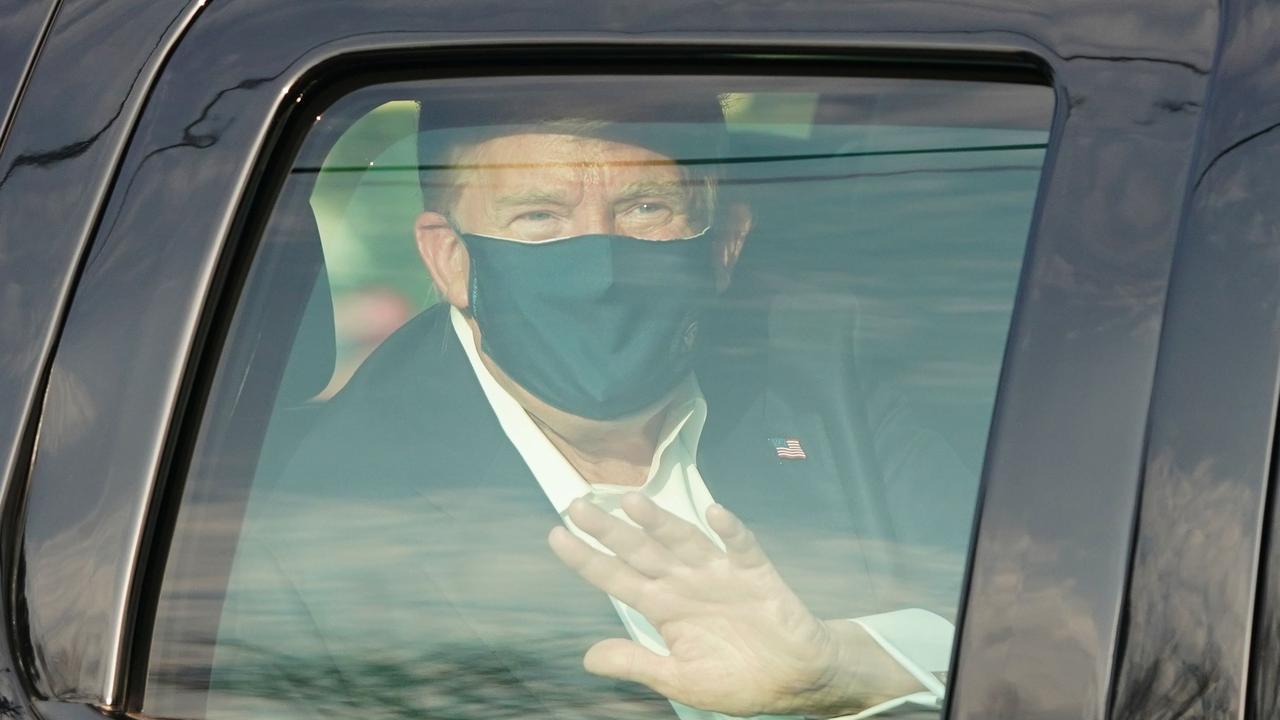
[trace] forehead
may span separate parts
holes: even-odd
[[[561,134],[523,133],[490,139],[465,149],[456,160],[464,191],[494,191],[534,186],[598,183],[606,186],[623,185],[638,182],[679,182],[683,176],[680,168],[672,158],[644,147],[603,139]]]

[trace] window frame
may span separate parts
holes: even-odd
[[[250,280],[253,273],[274,262],[286,243],[271,243],[270,225],[305,206],[298,193],[305,188],[292,174],[300,167],[320,168],[328,152],[352,129],[350,121],[341,125],[310,123],[310,117],[330,117],[336,105],[344,105],[341,117],[358,122],[362,116],[385,102],[402,99],[401,92],[419,89],[398,87],[406,77],[410,86],[429,85],[441,77],[423,81],[413,72],[398,73],[391,79],[377,72],[344,77],[337,91],[316,93],[299,109],[271,157],[261,186],[264,190],[244,210],[247,220],[241,235],[245,249],[237,257],[213,320],[216,329],[207,342],[206,364],[199,369],[192,393],[205,399],[205,404],[194,410],[182,432],[185,444],[174,454],[187,464],[174,468],[154,542],[171,552],[182,503],[203,504],[210,493],[217,495],[225,488],[209,486],[208,477],[223,463],[213,444],[226,445],[242,450],[250,449],[260,452],[264,447],[280,378],[274,375],[274,384],[244,367],[261,362],[262,353],[251,349],[247,338],[261,336],[260,331],[244,330],[261,322],[257,314],[236,313],[245,305],[269,312],[281,309],[266,299],[276,286]],[[942,82],[973,81],[973,74],[952,72],[934,73],[913,70],[909,72],[875,71],[834,75],[806,71],[806,64],[798,64],[787,73],[775,72],[767,77],[787,76],[825,81],[890,80],[937,80],[942,75]],[[159,563],[153,566],[155,573],[144,580],[146,623],[152,625],[163,580]],[[641,72],[631,64],[620,66],[610,77],[680,77],[661,66]],[[489,77],[548,77],[536,68],[495,65]],[[1051,87],[1035,81],[1039,76],[1029,73],[1024,76],[1012,71],[993,84],[1025,84],[1051,94]],[[193,472],[191,463],[201,463],[199,495],[190,496],[185,473]],[[857,505],[882,507],[887,499],[871,492],[853,497]],[[277,369],[284,370],[291,348],[286,344],[261,344],[270,355],[285,351]],[[216,526],[242,521],[243,506],[233,513],[218,511]],[[1018,241],[1017,274],[1019,279],[1027,240],[1008,235],[1009,242]],[[225,574],[218,565],[201,565],[201,574],[216,576]],[[226,352],[233,334],[239,341],[235,355],[246,356],[239,361]],[[721,77],[744,77],[751,83],[761,76],[736,68],[739,72]],[[140,636],[133,654],[148,653],[147,638]],[[598,71],[558,74],[554,77],[600,76]],[[208,558],[212,562],[226,562],[226,574],[230,573],[231,556]],[[1003,357],[1005,334],[995,351]],[[1035,172],[1037,187],[1044,167],[1040,165]],[[1034,128],[1019,125],[1013,132],[1026,132]],[[232,461],[227,469],[234,476],[238,470]],[[829,63],[812,67],[830,71]],[[971,546],[967,546],[963,559],[967,563]],[[1017,297],[1004,297],[1012,307]],[[1031,203],[1024,206],[1029,220]],[[277,328],[290,333],[293,326]],[[984,72],[982,82],[991,82]],[[938,121],[946,121],[945,110]],[[966,514],[964,525],[972,524]],[[1053,114],[1050,106],[1046,121]],[[1041,130],[1048,136],[1048,125]]]

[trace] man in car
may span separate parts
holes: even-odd
[[[874,584],[855,570],[869,565],[860,548],[847,479],[815,458],[811,475],[779,467],[787,456],[808,461],[804,446],[774,443],[744,412],[716,427],[715,447],[704,446],[704,428],[716,426],[717,399],[705,398],[693,371],[706,310],[728,284],[752,223],[749,207],[721,196],[714,163],[682,166],[675,158],[716,156],[724,125],[714,97],[634,101],[608,94],[575,99],[529,97],[481,112],[474,101],[458,104],[470,120],[424,164],[448,170],[427,184],[427,208],[414,227],[419,256],[444,302],[410,322],[379,348],[330,406],[277,486],[269,510],[252,513],[220,633],[220,646],[253,648],[288,626],[289,658],[327,657],[348,696],[362,697],[374,667],[436,668],[442,661],[432,648],[491,656],[463,666],[481,687],[519,689],[481,704],[514,703],[522,716],[653,716],[653,704],[632,689],[612,694],[583,680],[565,681],[564,658],[578,658],[594,676],[643,684],[668,700],[682,719],[771,715],[836,717],[912,702],[935,705],[941,685],[885,636],[903,617],[879,625],[858,619]],[[430,668],[408,705],[467,716],[441,697],[451,683]],[[949,643],[946,621],[923,612],[906,618],[933,643]],[[798,551],[795,590],[762,548]],[[567,567],[605,594],[564,580]],[[753,471],[740,471],[743,455],[765,460]]]

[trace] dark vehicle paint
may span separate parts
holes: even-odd
[[[45,377],[62,316],[83,251],[136,115],[167,49],[196,6],[187,0],[108,4],[93,0],[62,0],[51,28],[42,35],[36,26],[53,9],[54,2],[8,3],[17,9],[0,20],[0,74],[16,83],[9,95],[0,94],[0,103],[14,97],[21,104],[5,121],[5,141],[0,150],[0,494],[5,500],[0,558],[7,589],[12,587],[17,571],[14,557],[21,524],[18,520]],[[25,678],[18,674],[10,644],[14,635],[6,632],[0,652],[0,717],[29,714]],[[9,590],[3,596],[5,626],[12,630],[21,617],[21,604]],[[29,67],[25,59],[10,67],[7,59],[33,52],[39,42],[39,53]]]
[[[823,50],[905,46],[922,53],[956,50],[1041,54],[1061,84],[1058,144],[1043,201],[1050,210],[1038,224],[991,455],[984,534],[979,542],[970,627],[960,651],[984,673],[958,676],[953,696],[957,716],[982,715],[1013,697],[1020,715],[1102,714],[1114,646],[1164,288],[1177,218],[1145,218],[1118,211],[1096,187],[1139,188],[1156,202],[1172,207],[1180,201],[1212,51],[1213,7],[1195,6],[1182,17],[1167,5],[1159,15],[1173,21],[1141,23],[1150,35],[1126,36],[1113,48],[1097,37],[1073,41],[1070,8],[1056,8],[1051,26],[1028,11],[898,2],[819,11],[740,6],[737,13],[705,19],[682,3],[678,14],[657,4],[640,18],[604,8],[578,17],[580,28],[630,29],[626,36],[569,34],[552,12],[471,5],[450,17],[452,36],[426,24],[415,4],[387,3],[374,12],[347,13],[339,5],[308,5],[304,11],[254,12],[253,4],[212,6],[175,55],[120,178],[128,193],[113,200],[71,316],[54,377],[77,377],[78,398],[63,398],[51,387],[49,413],[74,413],[87,398],[112,427],[82,434],[79,448],[45,435],[63,453],[40,455],[29,510],[40,517],[63,493],[57,482],[106,465],[99,501],[124,507],[89,518],[82,545],[62,551],[120,566],[115,587],[66,594],[65,586],[43,588],[34,567],[63,565],[42,531],[28,533],[28,597],[48,608],[57,596],[85,602],[63,612],[124,618],[134,583],[124,559],[145,525],[152,478],[164,476],[165,427],[184,390],[188,348],[200,338],[203,294],[218,278],[220,248],[253,155],[273,110],[312,66],[343,53],[456,42],[482,46],[486,39],[469,33],[496,25],[526,28],[531,32],[494,37],[489,43],[609,42],[678,44],[684,36],[636,37],[646,26],[706,33],[695,49],[718,41],[742,53],[750,27],[771,27],[781,42]],[[1160,63],[1136,59],[1138,47],[1177,45],[1158,31],[1195,19],[1204,47]],[[117,690],[73,676],[39,679],[111,703],[122,701]],[[220,49],[244,35],[245,23],[258,23],[269,43],[246,45],[231,63]],[[167,350],[142,356],[112,338],[121,336],[168,337]],[[197,162],[203,171],[181,193],[207,199],[198,208],[185,204],[169,188]],[[1057,669],[1053,686],[1038,685],[1024,657],[1042,657]],[[179,228],[207,228],[203,242],[165,243]],[[158,389],[148,404],[124,389],[141,382]],[[1065,646],[1056,628],[1064,623],[1085,631]],[[107,518],[127,518],[131,533],[117,538]],[[1009,565],[1021,572],[1021,589],[1003,586]],[[1096,360],[1109,355],[1108,375],[1096,378]],[[1007,640],[996,642],[984,623],[998,623]],[[110,658],[124,626],[100,651]],[[35,638],[49,625],[32,614]],[[107,383],[104,362],[122,370]],[[857,32],[819,35],[818,31],[844,27]],[[169,278],[164,286],[140,281],[151,276]],[[464,67],[477,59],[440,60]],[[999,618],[982,613],[1000,607]]]
[[[1177,500],[1166,508],[1172,522],[1204,539],[1215,566],[1207,567],[1201,557],[1174,566],[1170,561],[1179,548],[1160,548],[1166,566],[1179,571],[1150,578],[1149,595],[1163,591],[1155,585],[1171,581],[1181,590],[1175,603],[1167,603],[1147,634],[1165,653],[1189,632],[1179,621],[1192,613],[1214,642],[1199,656],[1189,644],[1168,661],[1179,663],[1190,675],[1218,680],[1222,695],[1249,686],[1243,716],[1255,720],[1276,717],[1280,710],[1280,550],[1276,527],[1280,500],[1273,481],[1276,469],[1273,429],[1280,376],[1280,224],[1280,95],[1274,86],[1280,53],[1275,37],[1280,28],[1280,6],[1257,0],[1230,6],[1224,31],[1224,45],[1196,175],[1197,187],[1189,205],[1194,220],[1180,250],[1171,297],[1201,332],[1201,346],[1193,348],[1187,370],[1198,370],[1197,376],[1175,378],[1164,391],[1165,413],[1182,418],[1177,436],[1170,432],[1162,452],[1175,459],[1168,477],[1181,483]],[[1246,581],[1258,566],[1264,567],[1256,598]],[[1240,697],[1231,695],[1230,716],[1240,717]]]
[[[0,147],[2,147],[8,120],[19,96],[46,29],[57,6],[56,0],[0,0]]]
[[[207,298],[229,275],[236,205],[255,188],[249,168],[272,119],[318,64],[347,53],[521,45],[540,58],[553,46],[607,47],[609,55],[660,47],[700,69],[713,59],[783,49],[821,53],[830,64],[889,52],[937,61],[956,51],[996,64],[1036,56],[1052,74],[1061,101],[990,444],[977,546],[950,702],[954,718],[1102,718],[1113,696],[1116,717],[1179,717],[1168,696],[1141,692],[1152,659],[1195,659],[1197,671],[1220,679],[1188,694],[1214,717],[1238,716],[1249,611],[1253,576],[1238,558],[1244,599],[1215,597],[1205,611],[1247,621],[1212,651],[1195,657],[1170,641],[1185,631],[1175,608],[1203,597],[1204,569],[1174,562],[1185,551],[1161,542],[1168,496],[1184,529],[1246,519],[1256,548],[1257,509],[1184,502],[1179,483],[1209,498],[1216,487],[1238,488],[1261,503],[1275,400],[1275,331],[1259,333],[1276,289],[1268,284],[1267,228],[1245,224],[1265,211],[1269,145],[1275,91],[1262,85],[1266,57],[1266,2],[1231,2],[1220,66],[1214,67],[1220,7],[1209,1],[1078,2],[648,3],[642,9],[552,2],[461,2],[423,14],[421,4],[394,0],[356,5],[316,2],[291,6],[247,0],[212,4],[185,38],[162,76],[126,158],[80,283],[52,372],[29,500],[24,598],[45,613],[62,597],[70,628],[33,613],[31,633],[36,688],[63,701],[123,706],[126,653],[154,487],[167,480],[173,434],[219,302]],[[68,287],[99,196],[87,191],[30,225],[6,211],[49,192],[33,173],[0,188],[0,241],[28,252],[0,266],[0,289],[55,277],[16,328],[2,327],[4,346],[36,348],[1,379],[0,447],[7,475],[21,478],[21,433],[54,337],[57,308]],[[60,92],[59,79],[40,80],[46,57],[60,58],[55,40],[137,10],[159,19],[159,3],[100,4],[88,26],[57,22],[0,161],[7,173],[22,167],[14,146],[66,148],[78,137],[99,152],[47,157],[42,173],[74,167],[82,185],[105,188],[118,143],[41,125],[50,110],[29,97]],[[1130,617],[1141,611],[1150,622],[1125,621],[1123,602],[1145,452],[1151,485],[1142,499]],[[439,54],[436,73],[483,72],[484,54]],[[1181,242],[1168,311],[1169,337],[1159,338],[1171,258],[1177,237]],[[69,561],[111,567],[111,572],[51,576],[39,570],[67,566]],[[1240,179],[1253,181],[1252,214],[1234,212]],[[1213,398],[1187,392],[1191,376],[1220,383]],[[34,255],[24,239],[37,229],[51,240]],[[1157,349],[1192,352],[1162,360],[1153,398]],[[1237,316],[1228,297],[1249,298],[1251,312]],[[151,67],[140,39],[133,72]],[[1218,458],[1211,473],[1196,475],[1197,459]],[[161,29],[128,28],[154,43]],[[119,82],[119,64],[94,82]],[[1156,414],[1144,452],[1149,402]],[[1215,431],[1189,446],[1187,433]],[[1190,213],[1179,212],[1192,183]],[[1247,398],[1242,413],[1225,398]],[[42,131],[66,141],[39,143]],[[146,382],[154,393],[125,392]],[[1199,109],[1212,97],[1202,129]],[[1244,281],[1223,280],[1238,268]]]
[[[1280,362],[1280,175],[1280,103],[1274,85],[1280,54],[1274,39],[1280,28],[1280,9],[1273,3],[1252,0],[1228,5],[1223,27],[1225,42],[1213,76],[1172,273],[1151,410],[1143,492],[1127,611],[1128,626],[1112,717],[1175,717],[1240,718],[1244,712],[1255,590],[1273,442]],[[1258,639],[1255,679],[1250,718],[1274,717],[1277,709],[1275,605],[1264,613]]]

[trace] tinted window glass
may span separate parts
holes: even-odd
[[[279,191],[231,322],[186,478],[157,611],[143,711],[167,717],[719,717],[937,714],[945,684],[983,454],[1052,112],[1052,91],[1035,85],[917,79],[689,77],[494,78],[377,85],[349,94],[319,114]]]

